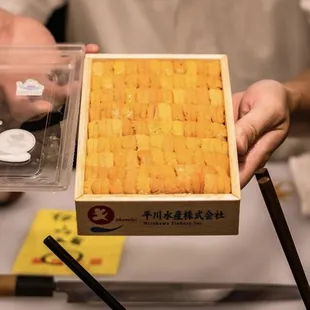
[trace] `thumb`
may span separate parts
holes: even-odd
[[[258,107],[255,107],[242,117],[236,122],[236,132],[237,148],[239,156],[245,156],[249,150],[262,135],[265,132],[269,129],[270,124],[267,116],[264,110]]]
[[[240,92],[233,94],[232,98],[233,102],[233,108],[234,118],[234,122],[236,123],[239,117],[239,106],[242,101],[243,95],[244,97],[244,92]]]

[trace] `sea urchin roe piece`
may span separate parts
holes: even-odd
[[[114,165],[114,154],[111,152],[105,152],[97,154],[101,157],[99,157],[99,166],[104,167],[110,168],[111,167]]]
[[[160,178],[160,172],[161,172],[157,165],[153,165],[149,166],[149,175],[152,179],[154,177],[156,178]]]
[[[186,88],[186,84],[185,75],[179,74],[175,74],[173,78],[173,87],[176,88]]]
[[[130,74],[125,76],[125,84],[127,88],[137,88],[138,86],[138,75],[136,74]]]
[[[186,65],[185,61],[180,59],[181,60],[175,60],[173,61],[174,73],[178,74],[182,74],[186,73]]]
[[[121,150],[115,153],[114,154],[114,165],[117,166],[125,167],[126,165],[126,160],[127,152],[125,150]]]
[[[123,194],[124,192],[122,181],[123,180],[115,179],[117,180],[110,181],[109,188],[110,194]]]
[[[150,181],[150,177],[147,175],[149,174],[139,173],[137,179],[137,193],[140,194],[149,194],[151,192]]]
[[[163,136],[162,138],[162,142],[161,146],[162,145],[161,149],[165,152],[167,151],[168,152],[173,152],[174,150],[174,138],[171,136]]]
[[[224,179],[225,191],[223,192],[227,193],[231,193],[231,178],[228,176],[224,176]]]
[[[98,144],[98,139],[91,138],[87,140],[87,154],[97,153],[95,152],[97,152]]]
[[[98,138],[99,136],[99,121],[93,121],[89,123],[88,128],[88,134],[89,138]]]
[[[163,180],[164,186],[163,184],[164,189],[164,193],[169,194],[176,194],[178,193],[178,189],[176,179],[176,177],[167,177],[169,178],[164,178]]]
[[[124,164],[128,167],[137,167],[139,164],[137,153],[137,151],[131,150],[126,150],[126,164]]]
[[[183,109],[184,120],[187,121],[196,121],[196,106],[187,104],[183,104],[185,105],[182,105]]]
[[[158,111],[158,115],[159,119],[164,120],[172,120],[172,115],[171,106],[168,104],[163,103],[159,103],[157,107]]]
[[[104,152],[110,152],[111,150],[110,140],[112,140],[108,137],[101,137],[98,139],[96,139],[98,144],[97,148],[97,152],[101,153]],[[114,137],[113,138],[114,140]]]
[[[109,194],[110,190],[110,183],[109,179],[105,178],[103,178],[99,180],[98,179],[93,182],[91,188],[93,193],[96,194]]]
[[[209,94],[211,105],[218,106],[223,106],[224,104],[224,102],[223,93],[221,89],[210,89],[209,92]]]
[[[164,149],[163,146],[163,142],[165,137],[162,135],[152,135],[154,136],[150,136],[150,147],[153,148]]]
[[[124,74],[126,73],[126,69],[125,62],[124,60],[115,60],[114,63],[114,68],[113,66],[114,72],[114,73],[118,75],[119,74]]]
[[[215,143],[217,143],[216,140],[217,139],[209,138],[203,138],[205,139],[201,139],[201,148],[203,152],[214,152]]]
[[[207,72],[208,76],[213,76],[211,77],[219,78],[220,80],[221,74],[221,65],[219,60],[211,60],[207,62],[206,61]]]
[[[183,136],[184,135],[184,131],[183,122],[179,121],[172,121],[172,135],[181,136]]]
[[[137,153],[138,158],[140,166],[141,165],[148,165],[152,164],[153,158],[152,160],[152,155],[150,150],[138,150]]]
[[[217,188],[217,175],[213,174],[205,174],[204,179],[204,193],[207,194],[213,194],[217,193],[218,189]]]
[[[224,124],[225,123],[225,119],[224,106],[211,106],[210,109],[211,118],[214,123]]]
[[[109,168],[108,172],[108,176],[109,180],[113,181],[117,179],[122,180],[125,178],[126,174],[125,168],[124,167],[114,166],[110,168]]]
[[[173,167],[168,165],[164,165],[162,166],[158,166],[159,174],[160,177],[164,179],[168,178],[172,178],[176,177],[176,175],[175,171]]]
[[[136,74],[137,74],[138,70],[138,64],[136,60],[132,60],[130,59],[125,62],[125,70],[127,75]]]
[[[178,176],[176,176],[175,181],[176,181],[177,193],[186,193],[186,191],[185,178]]]
[[[150,137],[147,135],[136,135],[136,139],[137,149],[140,150],[149,150],[150,148]]]
[[[85,179],[96,179],[98,175],[98,171],[97,167],[87,166],[85,168]]]
[[[172,115],[172,119],[175,121],[184,121],[185,119],[183,112],[183,105],[177,104],[173,104],[175,105],[172,105],[171,109]]]
[[[193,75],[193,76],[197,75],[198,70],[197,61],[195,60],[187,60],[185,61],[186,65],[186,71],[188,75]]]
[[[215,153],[216,161],[218,166],[222,167],[228,176],[230,175],[230,163],[229,159],[227,155],[217,153],[216,155]]]
[[[121,151],[122,147],[122,137],[112,137],[114,138],[109,138],[109,143],[110,151],[114,153],[115,154],[117,152]]]
[[[155,177],[151,177],[150,180],[150,192],[153,194],[159,194],[164,193],[164,186],[163,179],[162,179]]]
[[[151,59],[149,62],[149,72],[153,74],[160,74],[161,72],[161,61],[157,59]]]
[[[212,132],[212,137],[217,138],[226,138],[227,136],[227,132],[226,127],[222,124],[215,123],[211,123],[210,125],[209,123],[209,127]]]
[[[163,152],[164,151],[154,148],[153,148],[149,151],[151,151],[152,161],[155,165],[164,165],[165,163]]]
[[[169,165],[173,167],[174,166],[178,164],[176,156],[176,153],[172,151],[164,151],[164,156],[165,162]]]
[[[204,155],[203,151],[199,148],[195,149],[197,150],[191,152],[192,156],[192,161],[191,163],[200,165],[204,165],[205,163],[204,159]]]
[[[195,172],[195,173],[191,175],[191,185],[192,193],[197,194],[203,193],[204,185],[202,174],[198,172]]]
[[[175,104],[182,104],[182,105],[186,104],[186,91],[183,89],[173,89],[173,100]]]
[[[128,136],[123,136],[122,139],[122,148],[125,149],[136,150],[137,146],[136,142],[136,138],[135,135],[126,135]]]
[[[138,135],[147,135],[148,131],[148,123],[146,121],[142,120],[138,121],[133,121],[133,129],[135,134]]]
[[[92,179],[86,179],[84,183],[83,192],[85,194],[93,194],[91,186],[93,185],[91,184],[95,181]]]
[[[208,88],[212,89],[216,89],[217,88],[221,89],[223,88],[222,81],[220,78],[207,76],[207,82]]]
[[[198,149],[200,149],[201,143],[201,139],[194,137],[187,137],[185,140],[185,144],[187,149],[193,152],[194,152]]]
[[[168,60],[161,60],[160,63],[161,69],[161,73],[165,75],[172,75],[174,72],[173,64],[172,61]]]
[[[137,189],[136,185],[138,176],[138,170],[136,169],[128,169],[126,175],[124,179],[124,185],[123,183],[124,193],[127,194],[135,194],[137,193]]]

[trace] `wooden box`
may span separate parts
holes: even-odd
[[[238,235],[239,220],[240,190],[232,100],[227,57],[223,55],[119,55],[98,54],[85,56],[84,70],[79,129],[75,197],[79,235]]]

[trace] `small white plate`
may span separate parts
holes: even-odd
[[[13,154],[5,154],[1,153],[0,156],[0,162],[15,163],[19,163],[26,162],[26,161],[30,160],[31,156],[29,153]]]
[[[19,154],[26,153],[30,151],[35,147],[36,141],[35,136],[31,133],[25,130],[19,129],[12,129],[5,131],[0,134],[0,152],[8,154]]]

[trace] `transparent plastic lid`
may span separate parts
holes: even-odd
[[[0,46],[0,191],[50,191],[65,190],[69,184],[72,171],[78,119],[84,55],[84,45],[55,45],[51,46]]]

